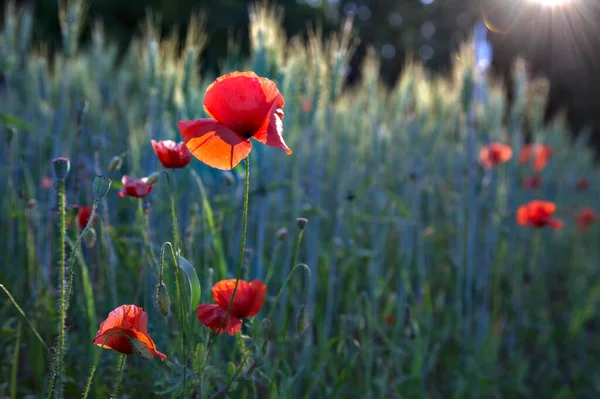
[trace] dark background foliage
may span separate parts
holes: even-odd
[[[352,64],[349,81],[353,82],[360,73],[360,62],[369,46],[382,54],[382,76],[387,83],[393,84],[408,54],[421,59],[433,70],[443,71],[449,66],[452,52],[470,33],[474,23],[484,17],[492,29],[490,39],[494,46],[494,72],[502,77],[507,74],[516,56],[522,56],[529,61],[533,73],[545,75],[551,80],[550,102],[547,113],[550,118],[562,107],[567,108],[569,121],[576,131],[589,123],[600,127],[600,103],[597,99],[600,92],[599,60],[600,56],[600,3],[596,0],[572,0],[572,6],[554,9],[536,4],[528,0],[327,0],[281,0],[272,2],[283,6],[285,13],[284,24],[289,36],[305,32],[307,27],[321,26],[326,31],[338,28],[345,15],[353,15],[360,43]],[[132,35],[142,33],[141,25],[149,9],[159,16],[165,31],[178,26],[182,31],[193,11],[204,11],[208,19],[207,28],[211,38],[203,59],[203,67],[217,73],[220,60],[226,56],[228,39],[234,35],[241,43],[240,49],[246,53],[249,45],[247,31],[249,2],[238,0],[95,0],[90,2],[84,40],[89,36],[89,21],[103,19],[107,36],[118,41],[125,47]],[[52,49],[59,41],[58,8],[56,0],[22,0],[16,2],[34,5],[36,12],[36,40],[50,43]],[[593,138],[596,146],[600,148],[600,135],[597,131]]]

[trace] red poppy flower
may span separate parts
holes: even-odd
[[[581,191],[586,191],[589,187],[589,181],[585,178],[581,178],[576,181],[575,186],[576,190]]]
[[[387,314],[389,315],[385,316],[385,324],[390,325],[391,325],[395,322],[395,318],[393,314]]]
[[[589,208],[582,208],[576,217],[577,224],[581,231],[586,231],[598,218],[598,216],[593,209]]]
[[[250,153],[252,145],[249,139],[252,138],[264,144],[275,147],[285,149],[287,154],[292,153],[282,138],[284,112],[283,114],[284,99],[274,82],[266,78],[259,77],[253,72],[234,72],[220,77],[207,88],[203,106],[210,118],[179,122],[179,130],[188,148],[196,158],[210,166],[224,170],[231,170]]]
[[[554,150],[550,147],[545,145],[539,144],[532,145],[526,144],[522,149],[519,158],[519,163],[529,163],[533,158],[533,164],[534,170],[539,171],[543,170],[547,164],[554,154]]]
[[[542,183],[542,177],[537,174],[530,177],[528,177],[524,179],[522,184],[524,188],[533,190],[538,188],[541,187]]]
[[[186,166],[192,161],[192,155],[186,146],[184,142],[177,143],[171,140],[163,140],[159,141],[151,140],[152,146],[159,160],[164,167],[170,169],[184,168]]]
[[[519,207],[517,211],[517,223],[520,225],[539,228],[548,226],[554,229],[559,229],[563,227],[563,222],[552,217],[556,209],[556,205],[548,201],[534,200]]]
[[[78,213],[77,218],[79,229],[82,230],[86,227],[91,216],[92,208],[93,207],[87,206],[82,206],[81,208],[80,206]],[[94,219],[95,220],[96,216]]]
[[[487,169],[490,169],[499,164],[507,162],[511,159],[512,155],[512,149],[507,145],[498,142],[494,142],[487,146],[481,148],[479,155],[479,161],[482,166]]]
[[[123,188],[119,192],[120,197],[130,196],[140,198],[144,197],[150,193],[153,189],[153,185],[146,185],[147,178],[133,179],[128,176],[123,176],[122,179]]]
[[[134,354],[134,348],[144,356],[150,358],[158,355],[163,362],[166,358],[166,355],[156,350],[155,344],[147,333],[147,313],[141,308],[134,305],[122,305],[111,312],[105,321],[102,322],[96,336],[92,343],[100,347],[104,343],[104,348],[111,349],[124,354]],[[122,335],[121,334],[128,336],[131,340]],[[121,333],[111,335],[111,333]],[[133,346],[131,341],[134,341]]]
[[[259,280],[248,282],[240,280],[238,286],[230,313],[220,333],[226,332],[234,336],[242,327],[242,318],[249,318],[254,316],[259,313],[263,305],[267,291],[266,286]],[[212,287],[212,294],[216,304],[199,304],[196,315],[199,321],[213,331],[217,331],[225,317],[229,306],[235,285],[236,279],[221,280]]]

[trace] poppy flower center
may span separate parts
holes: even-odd
[[[248,138],[248,139],[252,137],[253,133],[249,132],[250,131],[246,131],[243,133],[243,137]]]

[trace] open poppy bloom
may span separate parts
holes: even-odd
[[[543,170],[547,164],[554,154],[554,150],[550,147],[545,145],[539,144],[531,145],[526,143],[523,147],[519,157],[519,163],[529,163],[533,158],[533,164],[534,170],[539,171]]]
[[[78,225],[80,230],[82,230],[86,227],[91,216],[92,208],[93,207],[87,206],[82,206],[79,210],[77,216]]]
[[[242,318],[249,318],[254,316],[259,313],[263,305],[267,291],[266,287],[261,281],[257,280],[248,282],[239,279],[237,291],[234,298],[232,307],[226,321],[221,330],[221,333],[227,332],[231,335],[235,335],[242,327]],[[199,304],[196,315],[199,321],[213,331],[218,331],[227,313],[235,285],[236,279],[230,279],[217,282],[212,289],[212,294],[216,304]]]
[[[542,183],[542,177],[537,174],[530,177],[528,177],[524,179],[522,184],[524,188],[533,190],[538,188],[541,187]]]
[[[584,178],[581,178],[577,180],[575,184],[575,187],[577,191],[586,191],[589,187],[589,183],[588,179]]]
[[[133,179],[128,176],[123,176],[122,179],[123,188],[119,192],[120,197],[130,196],[140,198],[144,197],[150,193],[153,189],[153,185],[147,185],[146,183],[148,179],[146,177],[138,179]]]
[[[479,155],[479,161],[482,166],[487,169],[490,169],[499,164],[507,162],[511,159],[512,155],[512,149],[507,145],[498,142],[494,142],[487,146],[481,148]]]
[[[95,338],[91,343],[104,348],[111,349],[123,354],[133,354],[136,350],[145,357],[150,358],[157,356],[163,361],[166,359],[166,355],[156,350],[155,344],[147,333],[147,313],[141,308],[134,305],[122,305],[111,312],[105,321],[102,322]],[[126,337],[125,336],[131,337],[131,340]]]
[[[563,227],[563,222],[552,217],[556,210],[556,206],[553,202],[537,200],[534,200],[519,207],[517,211],[517,223],[520,225],[538,228],[546,227],[550,227],[554,229],[559,229]]]
[[[196,158],[212,167],[224,170],[231,170],[250,153],[252,146],[250,138],[270,146],[284,149],[288,155],[292,153],[283,140],[283,114],[284,99],[274,82],[266,78],[259,77],[253,72],[234,72],[220,77],[207,88],[204,101],[204,108],[210,118],[179,122],[178,127],[187,147]]]
[[[598,218],[598,216],[593,209],[589,208],[582,208],[576,217],[576,221],[578,226],[581,231],[586,231]]]
[[[152,146],[159,160],[164,167],[168,169],[174,169],[183,168],[189,164],[192,159],[192,155],[186,146],[184,142],[177,143],[171,140],[163,140],[159,141],[151,140]]]

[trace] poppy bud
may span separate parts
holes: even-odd
[[[52,161],[54,168],[54,172],[57,179],[64,182],[69,172],[70,168],[70,161],[68,158],[60,157],[52,160]]]
[[[28,209],[32,209],[36,207],[37,203],[38,202],[34,199],[30,199],[27,203],[27,207]]]
[[[108,166],[108,170],[111,171],[117,170],[117,171],[122,167],[123,161],[122,157],[118,156],[114,156],[110,161]]]
[[[158,172],[154,172],[148,176],[146,181],[146,185],[151,186],[155,184],[159,181],[160,177],[160,173]]]
[[[168,289],[164,282],[160,282],[160,283],[156,285],[154,295],[154,306],[163,317],[168,317],[170,314],[171,299],[169,294]]]
[[[103,176],[97,175],[93,181],[93,195],[94,199],[100,199],[104,198],[110,189],[112,181],[108,178]]]
[[[281,228],[276,232],[276,236],[278,240],[282,241],[286,239],[288,234],[288,232],[287,228]]]
[[[95,229],[90,227],[87,231],[84,238],[85,242],[87,248],[90,248],[94,246],[96,242],[97,236]]]
[[[306,305],[302,305],[297,315],[296,320],[296,330],[297,334],[301,337],[305,332],[307,330],[310,323],[308,312]]]
[[[303,231],[308,221],[308,219],[304,218],[297,218],[297,220],[298,228]]]

